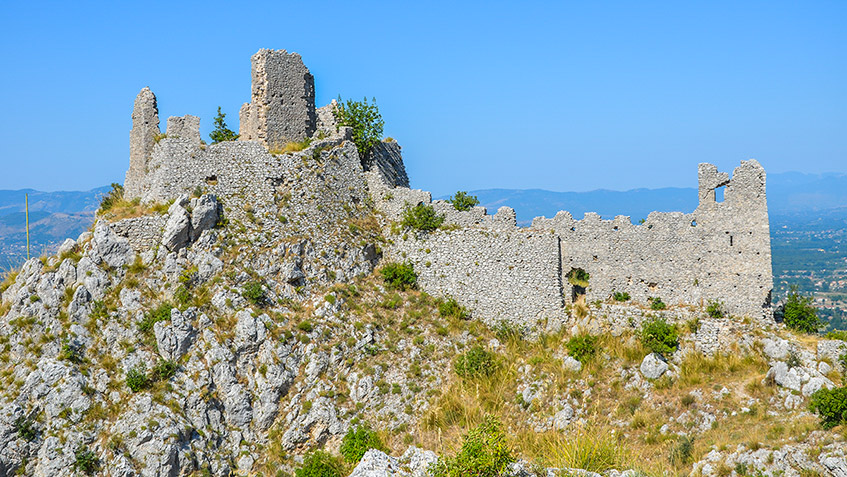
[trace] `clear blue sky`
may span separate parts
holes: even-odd
[[[319,106],[339,95],[356,98],[375,96],[386,123],[385,133],[400,141],[412,185],[438,194],[485,188],[541,188],[560,191],[696,185],[696,164],[707,160],[729,170],[742,159],[757,158],[770,171],[847,172],[847,1],[549,2],[279,2],[137,2],[4,2],[0,19],[3,71],[0,77],[0,189],[80,190],[122,181],[128,165],[128,137],[133,99],[141,88],[149,85],[158,97],[163,130],[168,115],[199,115],[204,136],[209,133],[217,105],[224,107],[230,127],[237,130],[239,108],[250,94],[250,56],[262,47],[297,51],[315,76]]]

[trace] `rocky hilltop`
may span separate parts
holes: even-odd
[[[795,332],[774,318],[764,169],[755,161],[744,161],[731,176],[706,163],[699,166],[699,206],[693,214],[655,213],[637,226],[624,216],[606,222],[594,213],[578,221],[565,212],[518,228],[513,210],[504,207],[492,215],[470,202],[433,201],[429,192],[410,189],[398,142],[387,139],[363,149],[357,128],[346,122],[343,103],[314,107],[314,80],[298,54],[263,49],[252,58],[252,97],[241,109],[240,138],[208,144],[200,138],[197,116],[171,117],[161,133],[155,94],[145,87],[135,100],[127,182],[104,200],[92,230],[64,243],[55,256],[29,260],[0,286],[0,475],[287,475],[312,476],[537,475],[847,475],[844,417],[830,415],[839,395],[847,366],[847,341]]]

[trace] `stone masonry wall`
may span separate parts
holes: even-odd
[[[240,139],[247,141],[258,141],[267,146],[280,147],[291,141],[301,141],[313,135],[317,127],[314,79],[299,54],[278,50],[261,49],[252,58],[252,89],[251,102],[243,105],[240,111]]]
[[[125,177],[124,190],[125,197],[131,198],[141,197],[145,183],[144,179],[148,170],[148,164],[151,158],[155,140],[160,131],[156,97],[149,88],[145,86],[136,97],[132,114],[133,127],[130,133],[130,165]]]

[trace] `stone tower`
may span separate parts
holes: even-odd
[[[156,136],[160,134],[156,96],[149,88],[145,86],[136,97],[132,114],[133,127],[130,133],[130,166],[126,174],[124,186],[124,196],[129,199],[141,197],[143,191],[144,179],[148,170],[148,165],[151,158],[156,140]]]
[[[314,78],[304,64],[299,54],[278,50],[260,49],[252,58],[252,89],[251,102],[244,104],[240,110],[240,139],[259,141],[270,147],[281,146],[292,141],[301,141],[309,137],[316,131],[316,119]]]

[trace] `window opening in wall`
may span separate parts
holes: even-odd
[[[725,186],[720,186],[715,189],[715,198],[716,202],[720,203],[724,201],[724,196]]]
[[[568,282],[572,287],[572,301],[576,302],[579,296],[585,295],[589,282],[590,274],[582,268],[572,268],[566,275]]]
[[[730,240],[729,241],[730,246],[733,246],[733,237],[731,234],[729,237]]]
[[[696,220],[692,220],[691,225],[692,227],[696,227],[697,225],[697,224]]]
[[[208,176],[205,178],[205,182],[209,185],[216,185],[218,182],[217,176],[215,175],[210,175],[212,176]]]

